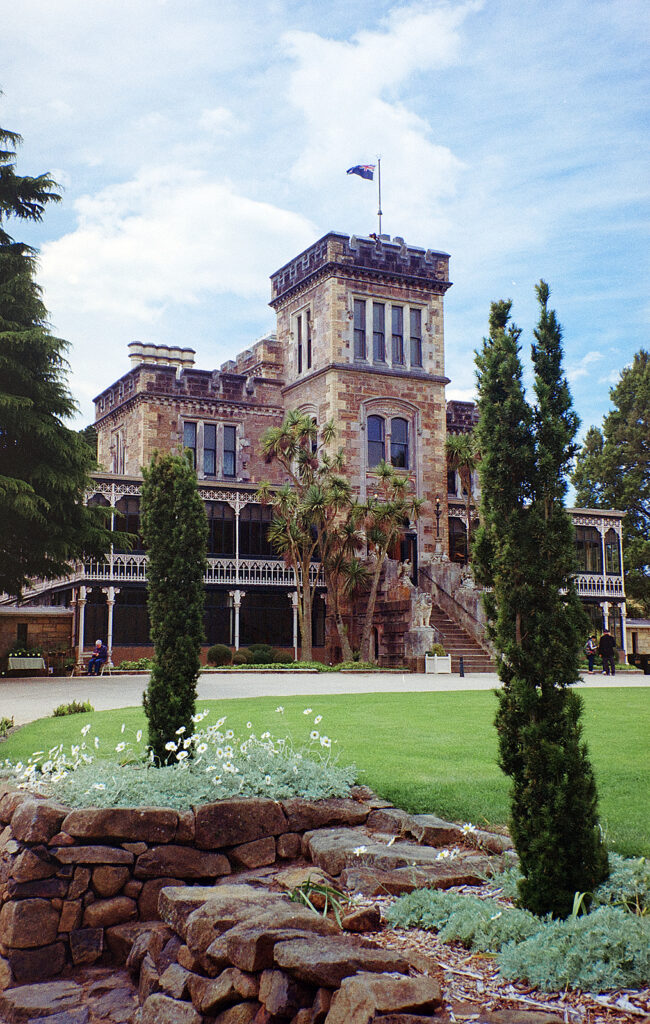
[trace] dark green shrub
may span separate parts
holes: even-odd
[[[251,644],[248,649],[248,655],[249,663],[258,665],[267,664],[273,664],[275,653],[273,647],[267,644]]]
[[[52,717],[61,717],[74,714],[87,713],[93,712],[95,709],[89,701],[81,702],[74,700],[68,704],[62,704],[55,708],[52,713]]]
[[[239,650],[234,653],[232,657],[232,665],[239,665],[248,664],[249,662],[246,650]]]
[[[276,651],[274,655],[274,664],[290,664],[294,663],[294,659],[292,655],[287,652]]]
[[[233,659],[232,652],[228,646],[221,644],[215,644],[208,649],[207,656],[207,660],[208,664],[218,667],[231,664]]]
[[[428,652],[429,655],[433,655],[444,656],[446,653],[443,645],[439,643],[434,643]]]
[[[199,651],[204,639],[203,621],[205,601],[203,579],[206,566],[207,522],[204,505],[198,490],[196,473],[186,456],[154,453],[150,466],[143,469],[141,520],[142,533],[148,552],[148,607],[156,659],[143,700],[143,707],[148,720],[148,740],[157,765],[164,765],[170,756],[167,746],[178,738],[178,729],[184,728],[188,737],[193,732],[197,681],[200,668]]]

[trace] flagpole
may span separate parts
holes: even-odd
[[[381,160],[379,155],[377,159],[378,175],[378,234],[381,235],[382,231],[381,221],[382,217],[381,200]]]

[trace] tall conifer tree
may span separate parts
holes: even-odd
[[[46,311],[36,279],[36,251],[11,237],[4,228],[8,220],[41,221],[47,203],[59,201],[55,183],[48,174],[33,177],[15,174],[15,148],[21,141],[20,135],[0,129],[0,591],[16,596],[31,577],[54,578],[69,573],[74,560],[85,554],[103,555],[112,542],[100,509],[84,505],[83,498],[96,459],[83,438],[64,423],[77,409],[67,385],[66,343],[50,334]]]
[[[155,662],[143,703],[149,726],[149,743],[160,765],[173,758],[165,745],[170,742],[178,742],[177,730],[184,728],[183,737],[187,738],[193,731],[192,717],[195,712],[196,686],[200,666],[199,651],[203,639],[204,591],[203,579],[206,566],[207,522],[203,502],[198,491],[196,473],[185,456],[155,455],[149,467],[143,470],[142,505],[142,530],[148,556],[148,603],[155,654]]]
[[[524,877],[520,885],[521,903],[533,912],[567,916],[576,891],[590,891],[607,876],[607,856],[598,830],[596,787],[585,744],[581,741],[581,699],[568,687],[579,679],[579,656],[586,623],[574,585],[575,557],[572,524],[564,506],[567,474],[578,424],[562,369],[562,334],[554,312],[548,310],[549,287],[541,281],[536,290],[541,312],[533,347],[536,404],[532,409],[524,395],[518,340],[521,332],[509,322],[511,303],[493,303],[490,319],[490,335],[477,357],[479,392],[482,504],[473,565],[478,579],[492,590],[485,596],[491,637],[499,654],[498,670],[503,686],[498,695],[497,725],[500,767],[512,780],[511,829]]]

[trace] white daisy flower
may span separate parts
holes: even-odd
[[[115,748],[116,752],[121,752],[124,750],[126,746],[125,742],[121,742],[117,744]]]

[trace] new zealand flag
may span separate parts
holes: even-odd
[[[375,165],[355,165],[347,170],[347,174],[356,174],[365,179],[373,180]]]

